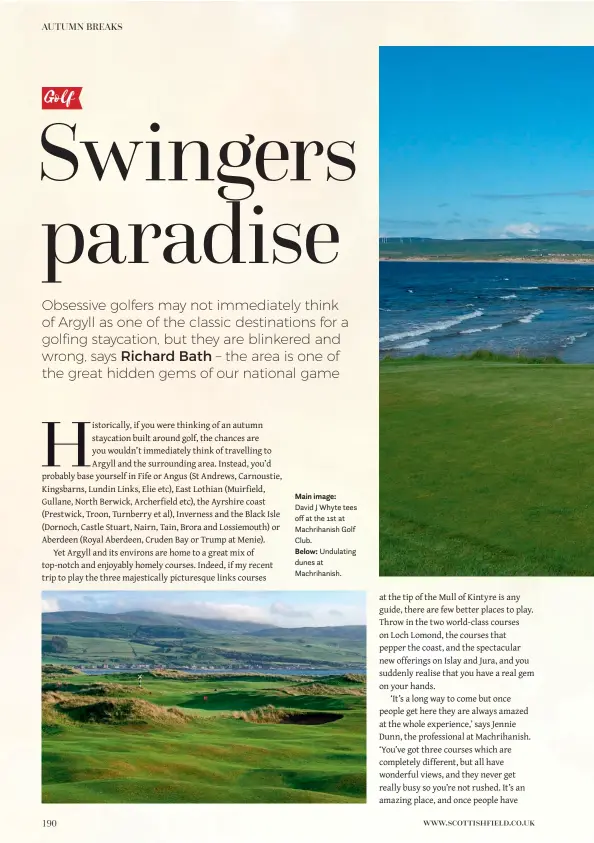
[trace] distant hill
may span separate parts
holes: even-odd
[[[347,641],[365,641],[365,634],[366,628],[363,626],[336,626],[332,627],[307,627],[287,628],[271,627],[263,628],[251,634],[262,637],[271,637],[281,634],[287,639],[297,639],[305,636],[309,638],[328,640],[329,638]]]
[[[107,663],[111,666],[128,666],[138,664],[171,667],[192,666],[203,667],[254,668],[299,666],[314,668],[336,668],[361,666],[365,661],[366,628],[362,626],[304,627],[290,629],[269,624],[218,619],[208,619],[146,611],[107,613],[79,611],[42,613],[42,646],[44,661],[92,667]]]
[[[186,628],[232,632],[246,632],[266,628],[276,628],[269,624],[226,620],[222,619],[206,619],[189,616],[168,614],[148,611],[133,611],[118,613],[103,613],[79,611],[43,612],[42,617],[42,624],[67,623],[79,623],[92,624],[98,621],[101,625],[110,624],[122,624],[129,625],[148,624],[154,626],[169,626],[173,625]]]
[[[501,261],[510,260],[544,262],[594,262],[594,241],[529,238],[491,239],[468,239],[450,240],[425,238],[392,237],[379,239],[379,259],[394,260],[466,260]]]

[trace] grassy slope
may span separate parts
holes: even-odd
[[[231,662],[264,661],[269,664],[293,661],[335,669],[342,665],[365,661],[365,631],[363,627],[345,627],[286,629],[277,627],[261,628],[256,624],[237,624],[237,631],[232,623],[216,634],[188,627],[191,620],[175,616],[164,616],[164,625],[155,622],[144,626],[112,620],[112,616],[92,614],[88,620],[78,617],[68,618],[72,613],[46,613],[43,618],[43,632],[46,639],[55,635],[68,637],[69,649],[65,654],[46,653],[45,662],[86,663],[108,660],[134,661],[149,658],[171,665],[198,662],[204,664],[223,666]],[[163,653],[157,647],[158,643],[168,647],[170,651]],[[184,632],[184,638],[172,637],[173,633]],[[141,635],[145,643],[137,643]]]
[[[515,363],[432,360],[385,361],[380,367],[380,570],[387,575],[594,575],[594,468],[591,426],[594,409],[594,371],[592,366],[526,365]]]
[[[44,661],[52,663],[62,661],[69,663],[83,661],[99,661],[119,658],[126,661],[137,661],[144,657],[153,657],[158,652],[155,647],[120,639],[68,636],[68,653],[63,655],[51,653],[44,655]],[[51,639],[52,635],[44,635],[43,639]]]
[[[291,680],[270,678],[221,679],[212,677],[189,682],[148,678],[141,697],[162,706],[178,706],[186,713],[199,716],[188,724],[174,725],[121,726],[78,723],[59,713],[46,718],[43,741],[43,802],[361,802],[365,800],[365,697],[341,694],[341,688],[352,690],[347,682],[338,682],[324,694],[282,694],[282,688],[295,686]],[[298,710],[337,711],[345,716],[341,720],[321,726],[257,724],[220,716],[235,711],[244,711],[267,704]],[[99,681],[128,685],[131,697],[137,693],[136,680],[106,676]],[[90,677],[76,676],[66,680],[71,685],[87,685]]]
[[[63,654],[48,653],[44,655],[44,661],[51,663],[92,663],[119,659],[128,662],[149,658],[168,664],[183,663],[197,661],[211,665],[227,666],[234,661],[257,660],[259,656],[267,657],[267,663],[283,665],[282,659],[296,662],[311,663],[315,666],[334,668],[343,664],[364,661],[364,644],[348,646],[334,641],[309,643],[290,640],[242,637],[236,639],[219,641],[216,650],[212,646],[203,648],[200,656],[186,655],[175,641],[155,638],[154,643],[160,642],[171,646],[171,652],[163,654],[156,647],[120,639],[84,637],[66,635],[68,642],[68,651]],[[186,646],[201,645],[200,640],[184,642]],[[50,634],[43,638],[52,638]]]
[[[389,241],[379,243],[379,258],[405,259],[410,258],[422,258],[430,260],[482,260],[521,259],[533,261],[558,259],[562,261],[594,261],[594,241],[573,241],[537,239],[510,239],[456,240],[424,239],[420,238],[401,241],[400,238],[393,238]]]

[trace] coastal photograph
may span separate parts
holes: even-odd
[[[381,47],[380,52],[380,154],[379,309],[380,407],[380,574],[394,576],[589,576],[594,575],[594,474],[590,428],[594,401],[594,119],[587,106],[587,85],[594,68],[594,47]]]
[[[42,594],[41,688],[42,704],[42,799],[44,803],[364,803],[366,798],[366,635],[364,592],[219,592],[55,591]]]

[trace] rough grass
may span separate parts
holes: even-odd
[[[315,725],[325,725],[342,719],[342,714],[323,712],[300,712],[283,708],[278,708],[272,705],[268,705],[245,712],[233,712],[232,717],[246,722],[260,724]]]
[[[65,665],[43,664],[42,667],[42,676],[52,676],[56,677],[76,675],[81,675],[82,671],[74,667]]]
[[[344,674],[341,678],[348,682],[353,683],[357,683],[366,684],[366,678],[365,674]],[[334,677],[327,677],[325,680],[327,685],[330,682],[328,681]]]
[[[66,707],[70,713],[76,712],[76,719],[85,723],[99,723],[119,725],[158,724],[177,725],[188,722],[191,718],[179,709],[174,707],[167,708],[162,706],[155,705],[144,700],[128,700],[108,699],[80,706],[78,706],[79,700],[73,700],[74,704]]]
[[[69,691],[72,693],[89,695],[94,696],[112,696],[118,694],[130,694],[130,688],[116,682],[108,684],[104,683],[95,683],[77,686],[61,681],[63,682],[51,682],[42,684],[42,692],[53,691]],[[151,692],[142,687],[137,687],[134,694],[144,694]]]
[[[590,430],[594,410],[593,367],[585,365],[525,365],[515,360],[467,361],[424,358],[418,360],[384,361],[380,368],[380,573],[395,576],[591,576],[594,572],[594,450]]]
[[[289,710],[276,707],[272,705],[268,705],[247,711],[239,711],[233,712],[232,717],[236,719],[240,719],[246,722],[259,723],[275,723],[277,724],[287,722],[292,714]]]
[[[98,701],[92,697],[86,696],[80,693],[49,692],[42,695],[42,704],[53,706],[58,712],[66,715],[79,723],[97,723],[117,725],[148,724],[167,724],[171,725],[190,722],[191,717],[180,709],[175,707],[166,707],[154,704],[145,700],[109,698]]]
[[[186,682],[200,683],[207,682],[220,682],[232,680],[246,682],[261,682],[265,679],[267,683],[294,681],[295,677],[289,674],[285,675],[279,674],[274,675],[253,673],[245,674],[224,672],[203,674],[184,671],[173,669],[155,669],[142,676],[149,676],[156,679],[174,679]],[[117,674],[123,676],[137,678],[137,673]]]
[[[404,358],[394,358],[388,355],[382,358],[380,365],[405,364],[409,362],[417,363],[427,361],[434,363],[441,361],[447,363],[454,361],[471,361],[543,365],[560,364],[565,365],[563,360],[553,355],[532,357],[520,353],[511,355],[493,352],[485,349],[480,349],[468,354],[461,354],[450,357],[437,357],[432,355],[420,354]]]
[[[336,695],[337,689],[335,685],[318,683],[305,683],[291,686],[282,691],[290,696],[300,695],[329,696]],[[349,686],[345,686],[340,689],[340,694],[344,695],[359,696],[365,696],[366,690],[364,686],[359,686],[355,687]]]
[[[149,672],[148,675],[154,678],[169,679],[177,679],[185,681],[194,681],[198,674],[190,674],[186,672],[173,669],[156,669]]]

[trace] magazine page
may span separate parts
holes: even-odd
[[[3,480],[5,825],[12,836],[36,841],[209,839],[298,840],[390,834],[422,843],[442,838],[590,841],[592,669],[594,541],[589,429],[594,358],[594,231],[589,90],[594,68],[594,10],[590,3],[480,2],[155,2],[7,3],[0,6],[4,87],[2,238],[7,298],[3,314],[6,466]]]

